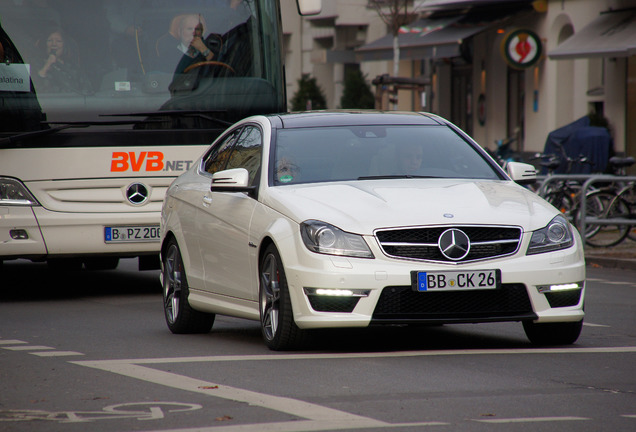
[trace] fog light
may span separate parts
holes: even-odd
[[[324,296],[347,297],[367,297],[371,290],[355,289],[335,289],[313,288],[304,288],[305,294],[309,296]]]
[[[581,289],[583,285],[583,281],[578,283],[571,283],[563,284],[547,285],[537,286],[538,290],[540,293],[561,291]]]
[[[29,238],[27,231],[23,229],[11,229],[9,233],[11,238],[15,240],[25,240]]]

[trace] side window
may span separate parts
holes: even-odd
[[[204,169],[207,173],[212,174],[218,171],[224,170],[231,153],[232,147],[238,134],[239,136],[240,129],[238,129],[233,131],[229,134],[213,148],[211,150],[205,159],[204,165]]]
[[[262,134],[259,128],[255,126],[246,126],[243,131],[236,144],[227,165],[227,169],[236,168],[244,168],[248,170],[249,174],[249,185],[254,185],[260,168],[262,143]]]

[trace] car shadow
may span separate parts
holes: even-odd
[[[378,352],[420,350],[494,349],[527,348],[530,344],[525,338],[520,324],[510,323],[519,326],[518,335],[502,335],[480,331],[478,326],[457,324],[449,325],[423,326],[405,326],[373,327],[365,329],[349,329],[317,331],[312,337],[313,349],[349,352]]]
[[[29,261],[21,260],[4,262],[0,267],[0,302],[23,301],[61,300],[93,296],[120,295],[161,294],[161,286],[159,278],[159,271],[140,271],[136,269],[136,260],[129,259],[123,262],[114,270],[58,270],[50,268],[46,263],[33,263]]]
[[[500,325],[512,327],[504,334],[497,333],[497,329],[492,328],[498,324],[486,324],[489,328],[481,328],[485,325],[460,324],[429,326],[396,326],[344,329],[311,330],[307,342],[297,350],[280,353],[363,353],[407,351],[506,349],[528,348],[532,346],[526,338],[520,323],[508,323]],[[238,319],[226,318],[217,316],[217,320],[207,337],[240,345],[245,349],[251,351],[255,349],[263,352],[274,353],[265,347],[258,322],[244,321],[239,324]]]

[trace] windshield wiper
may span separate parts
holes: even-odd
[[[122,117],[132,117],[136,116],[151,117],[165,116],[170,117],[195,117],[217,123],[225,127],[230,126],[232,123],[214,117],[209,114],[227,113],[227,110],[161,110],[159,111],[125,113],[103,114],[99,116]]]
[[[144,123],[149,121],[123,120],[119,121],[105,121],[97,122],[91,121],[69,122],[41,122],[46,125],[58,125],[45,129],[21,133],[7,137],[0,138],[0,148],[21,147],[19,143],[31,139],[53,134],[66,129],[79,128],[84,128],[92,126],[103,126],[124,125]]]
[[[356,180],[374,180],[395,179],[407,179],[430,178],[438,178],[440,177],[432,176],[410,175],[388,175],[366,176],[361,176]]]

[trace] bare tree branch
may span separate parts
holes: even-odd
[[[393,36],[396,36],[399,32],[400,27],[410,24],[416,17],[415,13],[409,11],[409,7],[413,6],[413,0],[368,0],[368,7],[376,11],[385,24],[388,26]]]

